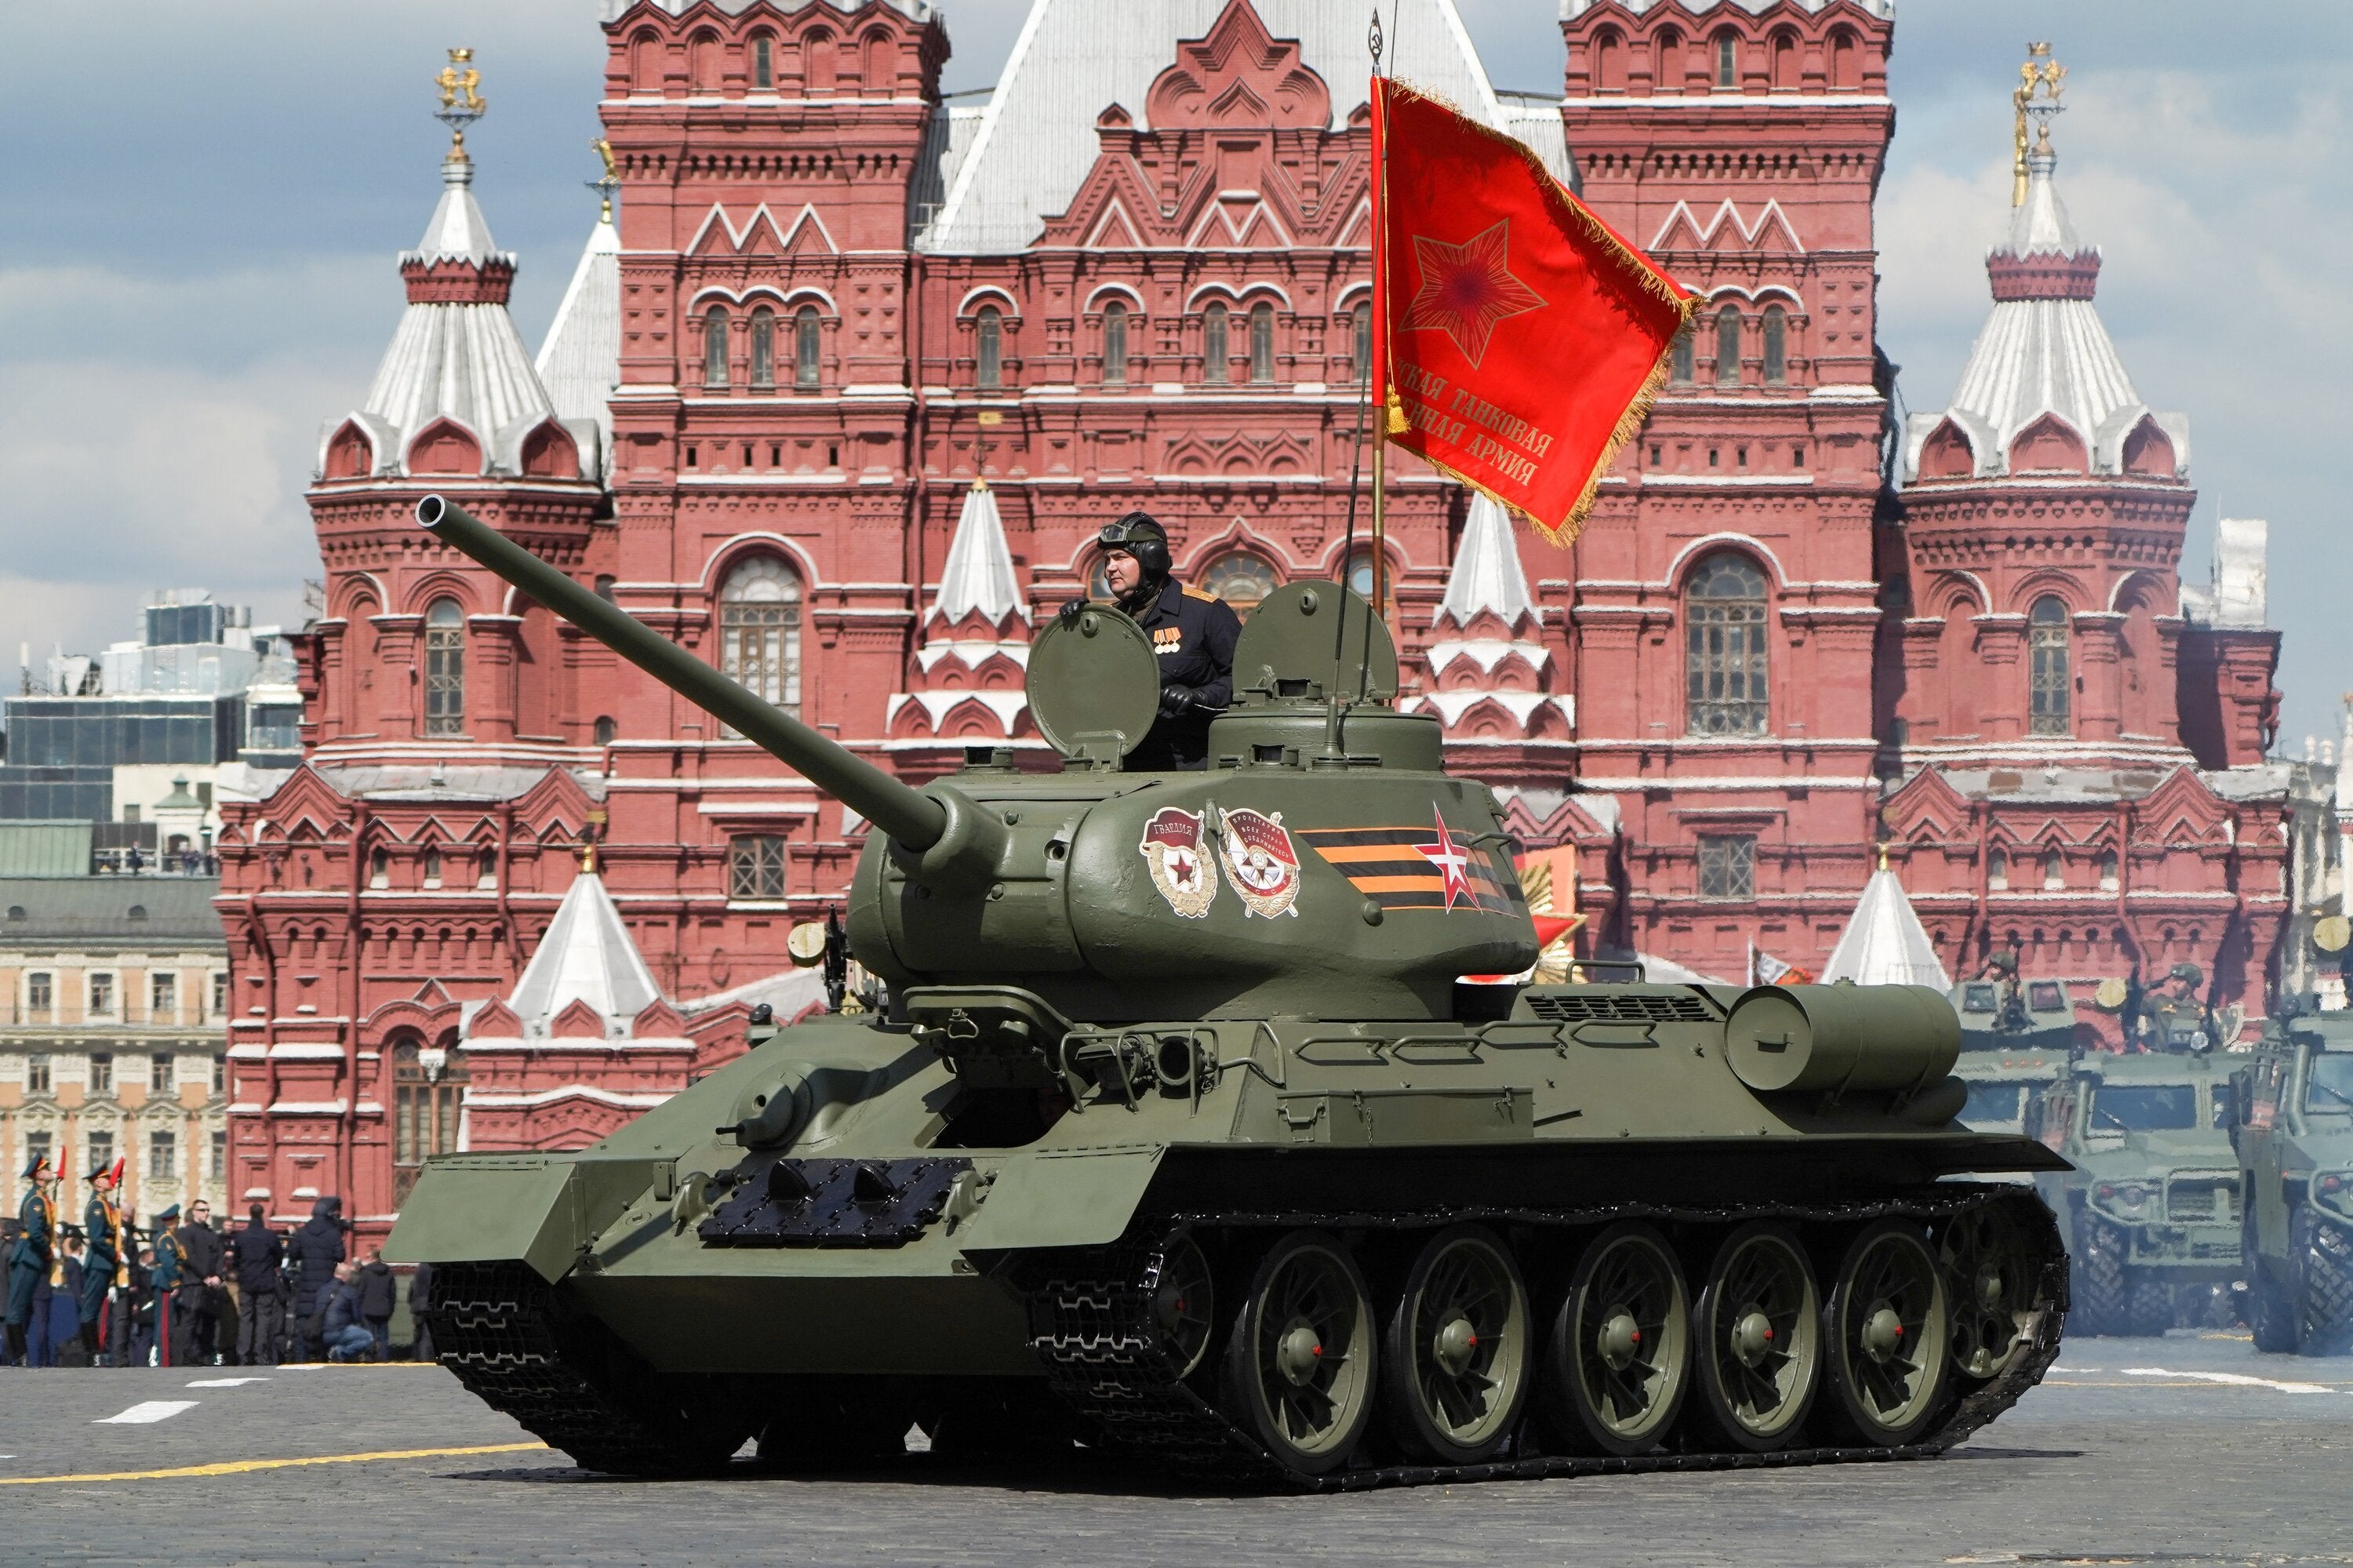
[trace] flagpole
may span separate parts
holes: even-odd
[[[1372,40],[1376,66],[1371,122],[1373,143],[1373,226],[1372,336],[1373,384],[1369,390],[1377,403],[1371,465],[1370,529],[1372,559],[1372,609],[1376,620],[1387,621],[1388,577],[1386,546],[1386,458],[1390,406],[1390,376],[1386,175],[1388,157],[1386,111],[1379,66],[1382,41],[1376,7]]]

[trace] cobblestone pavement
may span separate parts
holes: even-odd
[[[1132,1472],[1085,1465],[1048,1477],[951,1466],[917,1453],[887,1468],[801,1480],[754,1475],[692,1483],[638,1484],[583,1476],[430,1367],[0,1372],[0,1563],[803,1563],[1232,1565],[1282,1560],[1318,1563],[1533,1564],[2353,1563],[2343,1481],[2353,1455],[2353,1362],[2257,1355],[2242,1338],[2177,1335],[2162,1340],[2072,1340],[2051,1380],[1967,1447],[1942,1461],[1777,1471],[1507,1483],[1320,1499],[1191,1496]],[[102,1478],[194,1466],[206,1475]]]

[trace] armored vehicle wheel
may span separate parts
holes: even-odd
[[[1792,1443],[1813,1400],[1820,1361],[1820,1298],[1812,1271],[1795,1233],[1778,1223],[1753,1222],[1731,1233],[1715,1254],[1692,1316],[1699,1386],[1699,1422],[1704,1431],[1737,1448],[1765,1453]]]
[[[2246,1280],[2246,1315],[2255,1350],[2272,1353],[2290,1353],[2296,1349],[2296,1319],[2291,1298],[2267,1272],[2257,1245],[2256,1220],[2251,1201],[2242,1221],[2242,1269]],[[2244,1190],[2252,1192],[2252,1181]]]
[[[2022,1340],[2022,1326],[2031,1308],[2035,1286],[2031,1245],[2005,1209],[1983,1204],[1949,1219],[1937,1229],[1937,1253],[1944,1269],[1952,1322],[1950,1347],[1954,1365],[1961,1374],[1976,1380],[1990,1379],[2007,1366]]]
[[[1672,1428],[1691,1382],[1691,1330],[1688,1295],[1682,1269],[1665,1239],[1647,1223],[1626,1222],[1607,1229],[1585,1249],[1549,1321],[1539,1385],[1545,1425],[1556,1440],[1574,1452],[1632,1457],[1654,1450]]]
[[[1154,1320],[1160,1330],[1175,1377],[1180,1380],[1191,1376],[1207,1355],[1215,1327],[1215,1300],[1209,1263],[1190,1236],[1179,1236],[1158,1255],[1149,1284]]]
[[[1285,1234],[1257,1266],[1234,1318],[1226,1354],[1228,1394],[1237,1418],[1284,1466],[1305,1474],[1323,1474],[1344,1465],[1362,1436],[1373,1409],[1377,1371],[1375,1315],[1363,1277],[1342,1241],[1323,1232],[1301,1230]]]
[[[2170,1286],[2161,1280],[2143,1277],[2131,1279],[2126,1321],[2130,1333],[2145,1337],[2160,1337],[2175,1324],[2174,1294]]]
[[[1912,1222],[1888,1218],[1867,1227],[1849,1247],[1838,1269],[1823,1316],[1829,1423],[1847,1438],[1870,1446],[1896,1446],[1915,1441],[1941,1408],[1949,1365],[1950,1311],[1944,1273]]]
[[[1527,1393],[1532,1354],[1527,1296],[1518,1270],[1502,1243],[1484,1226],[1466,1224],[1441,1232],[1422,1247],[1388,1316],[1382,1344],[1383,1396],[1390,1425],[1401,1445],[1420,1457],[1459,1465],[1493,1457],[1515,1428]]]
[[[2298,1285],[2296,1308],[2297,1351],[2309,1355],[2337,1354],[2353,1346],[2353,1243],[2343,1230],[2321,1219],[2309,1206],[2299,1206],[2292,1215],[2290,1233],[2293,1270]]]
[[[2108,1227],[2090,1226],[2074,1258],[2071,1291],[2073,1311],[2083,1332],[2094,1335],[2113,1335],[2125,1332],[2128,1308],[2128,1284],[2122,1257],[2123,1238]]]

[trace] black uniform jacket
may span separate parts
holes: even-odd
[[[1241,622],[1234,610],[1216,596],[1183,585],[1171,577],[1134,618],[1154,643],[1164,687],[1176,685],[1189,689],[1196,698],[1192,710],[1176,718],[1158,717],[1142,743],[1124,763],[1131,771],[1206,767],[1208,721],[1231,702],[1233,659]]]

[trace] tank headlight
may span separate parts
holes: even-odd
[[[2140,1181],[2120,1183],[2101,1182],[2094,1188],[2094,1197],[2099,1203],[2122,1211],[2136,1212],[2145,1208],[2151,1195],[2150,1189]]]

